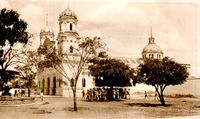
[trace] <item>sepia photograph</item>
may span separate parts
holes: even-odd
[[[0,0],[0,119],[199,119],[200,117],[200,0]]]

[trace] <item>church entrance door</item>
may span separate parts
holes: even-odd
[[[50,93],[50,78],[48,78],[47,81],[47,95],[51,94]]]
[[[53,80],[53,86],[52,95],[56,95],[56,77],[54,77]]]

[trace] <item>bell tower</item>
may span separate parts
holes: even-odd
[[[54,33],[52,29],[50,27],[48,23],[48,14],[46,14],[46,18],[45,19],[46,23],[44,24],[46,24],[44,28],[41,29],[40,34],[40,45],[43,43],[46,38],[50,39],[50,41],[54,41]]]
[[[59,20],[58,18],[59,24],[59,31],[57,40],[58,42],[58,53],[63,54],[72,54],[70,55],[76,54],[75,50],[78,46],[79,40],[79,36],[77,32],[77,24],[78,20],[76,15],[68,6],[67,9],[65,9],[59,16]]]
[[[64,10],[59,16],[59,32],[76,32],[77,24],[78,21],[77,18],[76,14],[71,10],[68,8]]]

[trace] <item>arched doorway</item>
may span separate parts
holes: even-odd
[[[53,80],[53,84],[52,95],[56,95],[56,77],[54,77]]]
[[[42,82],[42,91],[44,94],[45,83],[45,79],[43,79]]]
[[[50,78],[48,76],[47,81],[47,95],[51,94],[50,93]]]

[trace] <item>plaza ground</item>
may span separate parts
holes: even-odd
[[[144,99],[143,95],[136,95],[138,96],[133,96],[128,100],[115,101],[105,102],[89,102],[82,99],[78,97],[78,111],[76,112],[73,111],[73,105],[72,98],[47,96],[45,97],[43,102],[41,102],[39,97],[36,97],[36,101],[34,104],[22,105],[14,105],[6,106],[0,105],[0,119],[144,119],[148,118],[152,119],[157,118],[185,118],[195,119],[200,117],[200,98],[166,98],[166,102],[167,106],[164,107],[159,105],[161,103],[153,97],[149,97],[149,99]]]

